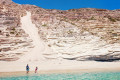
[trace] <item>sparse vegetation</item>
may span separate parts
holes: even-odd
[[[46,24],[41,25],[45,27],[48,25]]]
[[[1,33],[2,33],[1,29],[0,32]]]
[[[19,33],[17,33],[16,36],[19,36]]]
[[[96,20],[93,16],[89,19],[92,20]]]
[[[111,17],[107,18],[112,22],[116,22],[116,19],[115,19]]]
[[[15,32],[10,32],[10,34],[15,34]]]
[[[5,35],[8,37],[11,35],[7,34]]]

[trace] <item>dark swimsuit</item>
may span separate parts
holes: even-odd
[[[28,67],[27,65],[26,70],[29,71],[29,66]]]

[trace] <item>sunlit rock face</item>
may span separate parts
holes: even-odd
[[[18,60],[21,55],[25,53],[25,52],[29,50],[29,49],[27,50],[26,48],[29,48],[33,46],[31,45],[33,44],[29,43],[33,41],[30,39],[28,39],[28,35],[26,34],[24,30],[22,30],[21,25],[21,24],[20,20],[21,16],[25,15],[25,10],[21,8],[23,7],[19,5],[14,3],[10,0],[0,0],[1,5],[0,6],[0,60],[3,61],[9,61]]]
[[[0,0],[0,4],[8,5],[13,3],[12,0]]]
[[[47,51],[49,47],[50,52],[46,52],[44,51],[42,55],[43,55],[45,59],[56,59],[60,58],[70,60],[79,60],[77,61],[83,60],[108,61],[112,61],[119,60],[120,56],[120,27],[120,10],[111,10],[101,9],[89,8],[73,9],[64,11],[60,10],[53,10],[45,9],[32,5],[20,5],[15,3],[10,0],[0,0],[0,60],[3,61],[14,61],[19,59],[23,56],[27,54],[27,52],[35,47],[33,39],[30,38],[30,34],[26,33],[24,29],[22,29],[21,25],[22,25],[21,21],[21,17],[25,16],[27,15],[27,11],[31,13],[31,19],[32,23],[36,26],[38,30],[38,34],[40,38],[41,39],[45,42],[45,46],[44,46]]]

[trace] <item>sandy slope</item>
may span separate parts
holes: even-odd
[[[93,70],[97,71],[101,70],[105,71],[105,69],[110,70],[120,70],[120,62],[102,62],[88,61],[90,62],[84,61],[67,60],[65,60],[63,59],[59,57],[60,58],[54,59],[44,59],[43,54],[46,53],[52,52],[50,50],[40,38],[38,34],[38,30],[34,24],[32,24],[31,17],[31,13],[29,12],[27,12],[27,15],[21,18],[22,27],[29,36],[33,41],[33,44],[35,47],[25,54],[20,60],[12,62],[8,62],[0,61],[0,72],[10,72],[21,71],[25,71],[25,68],[26,64],[29,64],[30,68],[30,71],[34,71],[35,67],[38,66],[40,72],[41,71],[56,71],[60,70],[67,71],[71,70],[72,71],[76,71],[74,70],[81,71],[86,70],[88,71]]]
[[[36,26],[34,26],[36,25],[32,23],[31,18],[31,13],[29,12],[27,12],[27,15],[21,18],[22,28],[29,36],[31,40],[32,39],[33,42],[32,42],[34,46],[34,48],[33,48],[22,57],[19,61],[38,61],[43,59],[43,55],[41,54],[45,53],[50,52],[48,48],[47,52],[45,48],[47,48],[45,45],[45,44],[40,38],[38,34],[38,30]]]

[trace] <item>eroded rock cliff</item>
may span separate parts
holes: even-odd
[[[44,53],[42,54],[46,59],[51,58],[49,59],[59,58],[71,60],[85,60],[106,61],[112,61],[119,60],[120,58],[120,10],[109,10],[103,9],[87,8],[73,9],[64,11],[60,10],[55,10],[45,9],[32,5],[23,5],[17,4],[13,2],[10,0],[0,0],[0,60],[3,61],[7,61],[16,60],[18,59],[32,48],[34,48],[35,45],[32,44],[32,40],[29,36],[21,27],[21,17],[26,15],[26,11],[30,12],[31,14],[32,23],[35,24],[38,29],[39,36],[46,44],[52,51],[53,52],[48,53]]]

